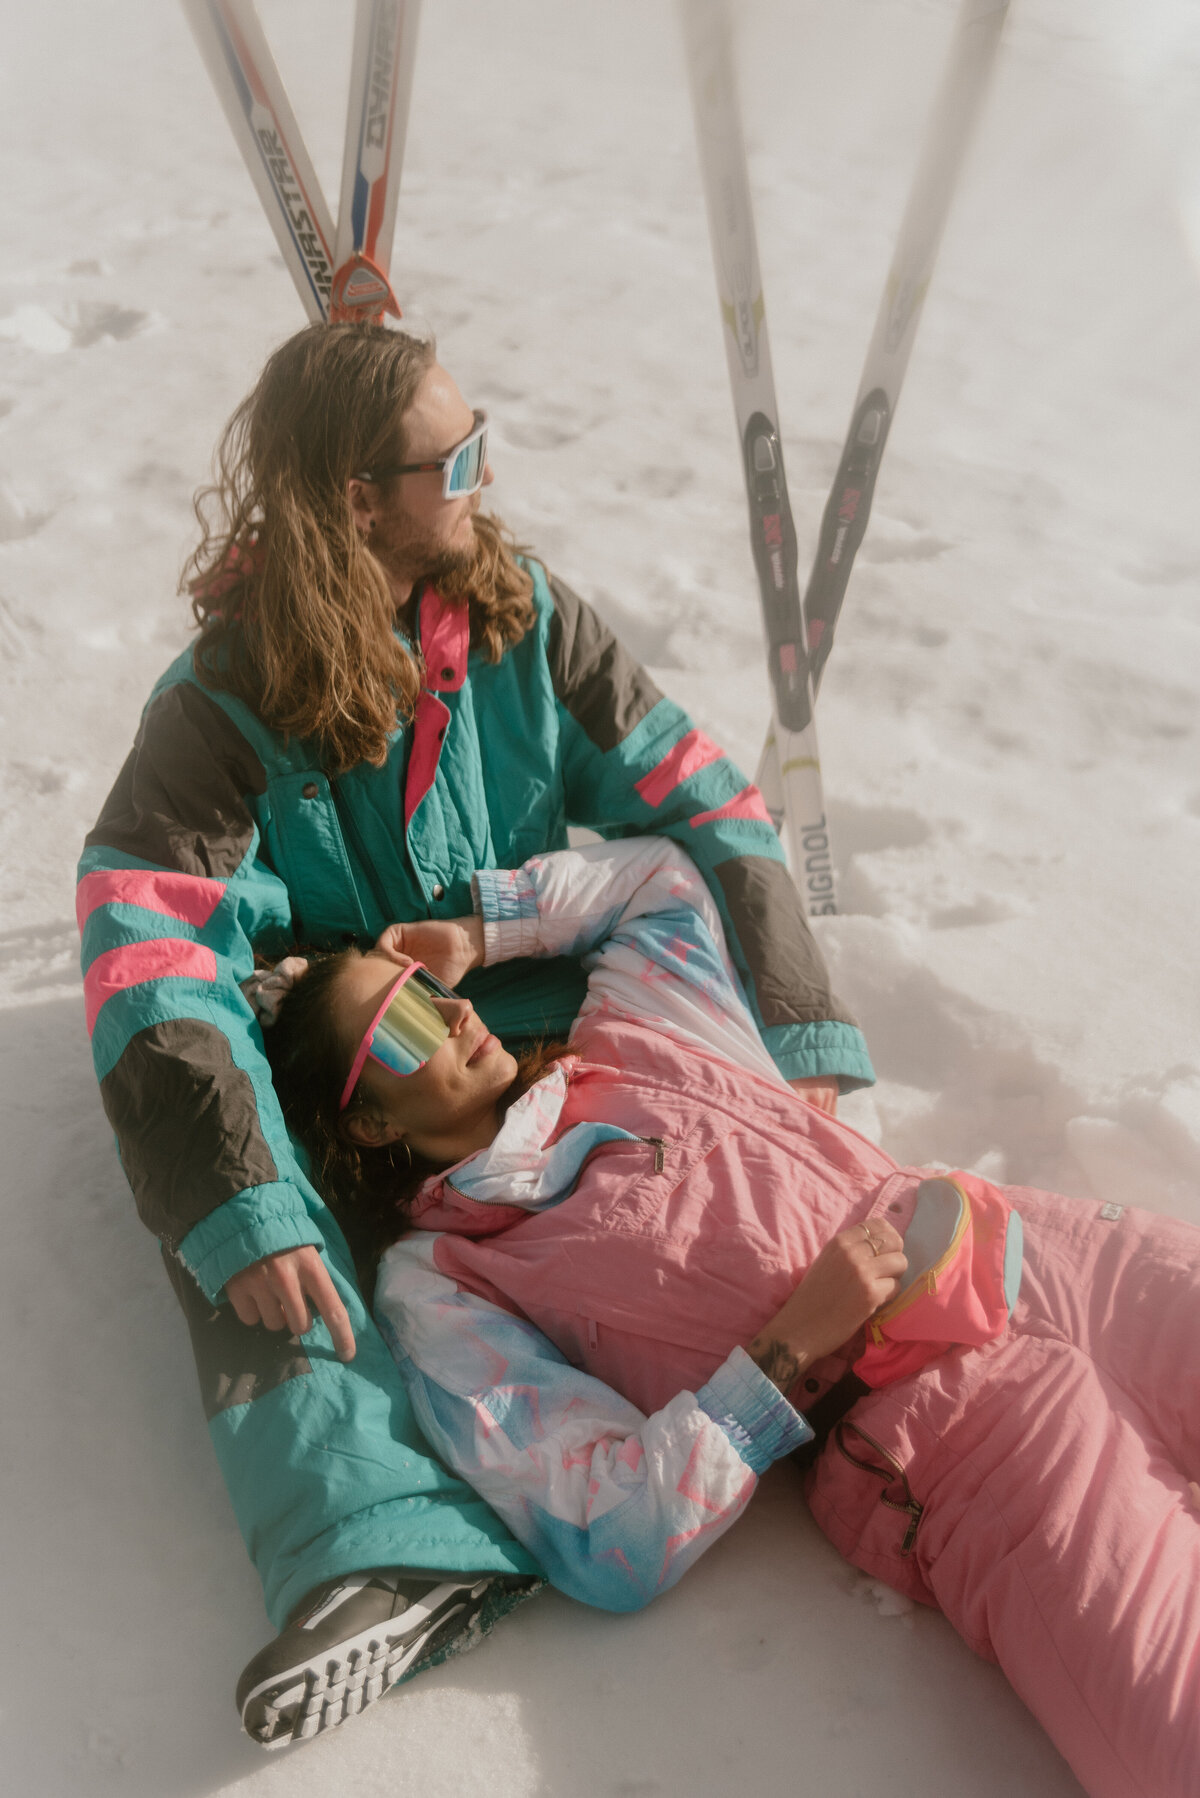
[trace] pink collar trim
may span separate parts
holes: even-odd
[[[433,692],[457,691],[465,682],[470,639],[470,618],[467,604],[447,601],[433,589],[426,589],[421,598],[419,627],[422,652],[425,664],[425,685]]]

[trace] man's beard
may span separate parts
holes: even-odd
[[[472,573],[478,561],[480,546],[473,532],[471,545],[460,549],[449,547],[426,534],[395,523],[390,523],[386,541],[371,546],[377,558],[393,576],[411,582],[414,588],[426,583],[451,596],[466,596],[470,589]]]
[[[479,554],[478,541],[473,541],[470,547],[459,550],[443,549],[428,561],[417,578],[448,596],[464,596],[469,591],[473,573],[477,565]]]

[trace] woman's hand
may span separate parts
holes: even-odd
[[[286,1330],[300,1337],[312,1327],[308,1300],[328,1327],[338,1359],[346,1363],[355,1357],[356,1345],[348,1314],[317,1248],[310,1244],[264,1257],[228,1279],[225,1289],[236,1316],[246,1325],[261,1323],[272,1331]]]
[[[376,941],[376,951],[394,960],[401,968],[413,960],[421,961],[432,974],[452,989],[471,970],[482,965],[484,958],[483,921],[479,916],[471,915],[451,920],[421,920],[410,923],[396,923],[387,927]]]
[[[907,1266],[901,1237],[892,1225],[877,1217],[846,1229],[824,1246],[785,1305],[748,1345],[748,1353],[778,1388],[786,1393],[809,1365],[841,1346],[899,1290],[900,1278]]]

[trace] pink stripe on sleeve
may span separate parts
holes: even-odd
[[[207,923],[225,893],[227,883],[208,878],[188,876],[180,873],[146,869],[95,870],[84,876],[76,890],[76,914],[80,931],[93,911],[105,903],[123,903],[160,913],[198,927]]]
[[[120,991],[161,978],[180,977],[212,982],[216,980],[216,957],[210,949],[189,940],[167,938],[120,946],[98,956],[87,971],[84,982],[87,1029],[90,1037],[100,1010],[106,1001]]]
[[[648,805],[656,807],[684,781],[704,768],[723,757],[724,751],[698,729],[693,729],[677,742],[650,772],[636,783],[636,790]]]
[[[744,819],[767,823],[773,827],[773,823],[759,789],[753,783],[744,788],[728,802],[720,807],[694,816],[690,820],[690,826],[694,829],[704,824],[725,819]]]

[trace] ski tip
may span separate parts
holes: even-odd
[[[331,287],[329,317],[331,323],[353,322],[380,323],[385,313],[399,320],[403,314],[387,277],[371,258],[357,251],[335,272]]]

